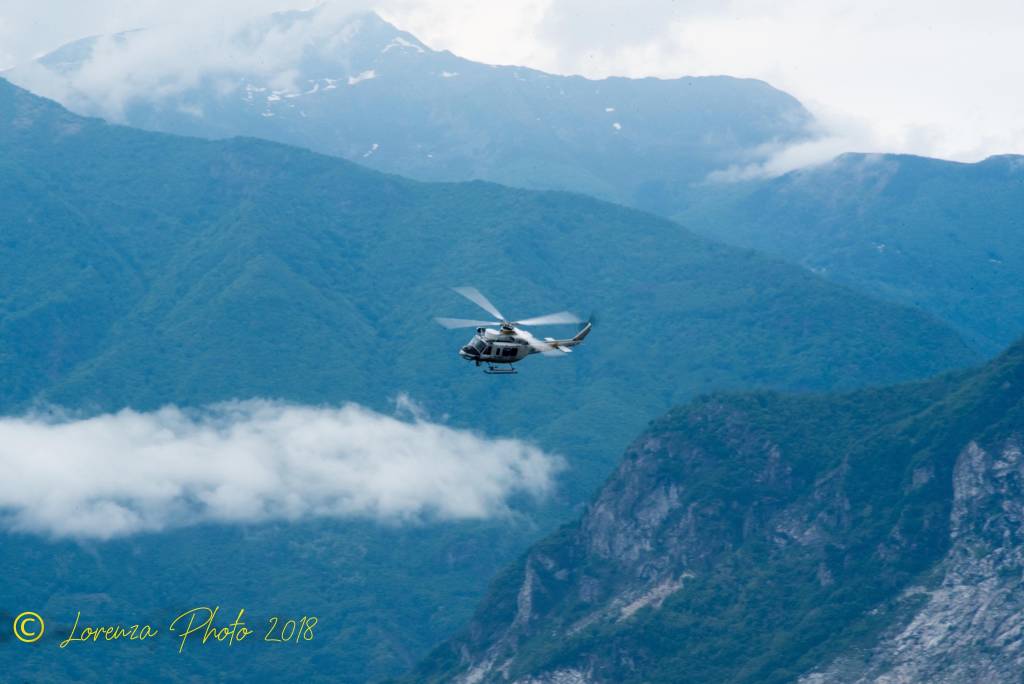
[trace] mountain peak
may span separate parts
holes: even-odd
[[[363,41],[384,38],[394,38],[399,37],[421,49],[427,49],[426,45],[411,34],[398,28],[384,19],[376,12],[372,10],[352,11],[340,3],[325,2],[306,10],[288,10],[275,13],[269,16],[266,26],[278,30],[303,30],[303,26],[314,27],[313,33],[329,40],[332,36],[340,36],[346,39]],[[259,26],[265,22],[258,16],[249,23]]]
[[[413,35],[397,28],[372,10],[352,12],[339,3],[327,2],[306,10],[289,10],[253,17],[231,25],[199,28],[174,24],[167,24],[98,36],[89,36],[63,45],[39,58],[33,63],[8,70],[13,81],[23,80],[29,88],[41,86],[34,64],[74,81],[77,73],[87,64],[113,57],[131,60],[177,38],[187,44],[191,42],[202,48],[193,67],[205,73],[205,78],[244,75],[247,65],[269,78],[288,69],[301,68],[304,62],[319,59],[346,61],[356,51],[386,52],[397,47],[425,52],[430,49]],[[146,74],[133,70],[130,84]],[[220,49],[216,54],[206,55],[212,43]]]
[[[73,111],[151,130],[210,138],[249,136],[300,146],[420,180],[487,180],[521,187],[575,191],[666,214],[680,191],[717,169],[751,161],[751,151],[806,138],[811,116],[796,99],[759,81],[721,77],[665,79],[611,78],[597,81],[549,74],[523,67],[486,65],[436,50],[372,12],[350,14],[341,4],[327,4],[255,18],[227,32],[216,27],[160,27],[72,44],[9,74],[13,81],[60,102]],[[167,44],[186,45],[196,59],[187,66],[158,57]]]

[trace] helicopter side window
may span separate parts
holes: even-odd
[[[514,347],[510,347],[502,350],[502,355],[505,356],[513,356],[516,354],[516,350]]]
[[[488,346],[484,349],[483,353],[484,355],[488,355],[488,356],[492,354],[492,346]]]

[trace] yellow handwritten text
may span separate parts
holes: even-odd
[[[186,642],[195,634],[202,632],[201,643],[205,644],[211,638],[219,642],[227,641],[229,647],[237,641],[241,641],[253,634],[253,630],[248,629],[242,619],[245,610],[241,608],[234,621],[223,627],[218,627],[213,624],[219,610],[219,606],[212,608],[202,606],[194,608],[179,615],[169,626],[169,631],[178,632],[176,626],[188,619],[180,635],[179,653],[183,652]]]
[[[121,625],[101,626],[84,626],[79,629],[79,624],[82,612],[78,611],[71,631],[68,637],[59,644],[59,648],[64,649],[70,644],[76,642],[96,642],[102,638],[106,641],[128,640],[133,641],[144,641],[157,635],[159,631],[148,625],[133,624],[127,627]]]

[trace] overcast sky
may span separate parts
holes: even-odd
[[[613,2],[609,0],[381,0],[377,2],[342,0],[336,3],[354,9],[373,9],[435,48],[483,62],[526,65],[551,72],[599,77],[610,75],[671,77],[682,75],[726,74],[761,78],[799,97],[834,134],[827,144],[840,151],[903,151],[971,161],[991,154],[1024,151],[1024,5],[1020,0],[928,1],[716,0]],[[308,0],[92,0],[0,0],[0,67],[13,65],[81,36],[178,21],[231,22],[241,16],[312,5]]]

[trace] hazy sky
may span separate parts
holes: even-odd
[[[377,9],[384,17],[431,45],[478,61],[521,64],[556,73],[577,73],[592,77],[724,74],[762,78],[800,98],[834,134],[826,144],[839,151],[906,151],[971,161],[994,153],[1024,151],[1024,3],[1019,0],[928,1],[717,0],[612,2],[608,0],[382,0],[375,2],[341,0],[337,4],[354,9]],[[0,66],[10,66],[80,36],[172,22],[231,22],[244,15],[311,6],[309,0],[180,0],[176,2],[149,0],[0,0]]]

